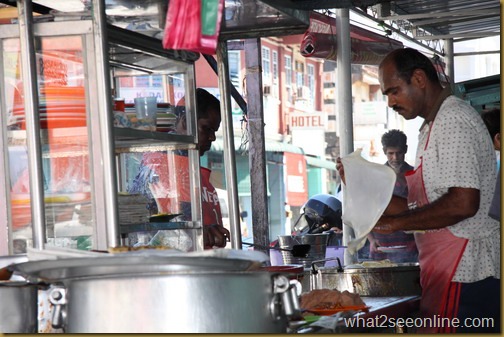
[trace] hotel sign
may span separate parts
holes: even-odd
[[[325,129],[327,122],[327,118],[324,112],[318,112],[316,113],[294,113],[289,115],[289,124],[291,129],[296,129],[300,128],[305,129]]]

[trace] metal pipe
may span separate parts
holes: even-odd
[[[446,39],[445,41],[444,39],[445,50],[446,70],[446,74],[448,77],[449,82],[451,87],[453,88],[455,82],[454,61],[454,44],[453,39]]]
[[[115,177],[115,168],[114,147],[112,114],[110,88],[111,89],[108,50],[108,41],[106,31],[107,28],[105,10],[105,0],[93,0],[92,10],[93,12],[93,35],[96,51],[97,88],[98,95],[97,99],[102,113],[97,114],[100,121],[100,132],[102,140],[102,158],[93,158],[93,160],[102,160],[102,169],[105,199],[105,224],[97,223],[96,226],[105,226],[107,235],[106,243],[100,240],[98,249],[105,249],[109,247],[116,247],[120,245],[120,234],[118,220],[117,185]],[[98,171],[94,174],[100,174]]]
[[[262,93],[261,45],[260,39],[245,39],[246,79],[246,89],[248,105],[249,163],[250,170],[251,190],[251,204],[253,212],[252,217],[254,243],[265,246],[269,246],[269,224],[267,194],[266,156],[265,145],[264,117]]]
[[[376,18],[363,11],[357,10],[352,10],[352,12],[358,15],[369,19],[375,22],[380,24],[385,28],[397,34],[402,38],[417,45],[430,51],[435,54],[440,53],[440,51],[428,45],[423,43],[408,35],[396,28],[383,22],[383,21]]]
[[[354,151],[353,144],[353,129],[352,106],[351,58],[350,24],[349,15],[349,9],[336,9],[336,13],[337,49],[337,68],[336,66],[338,87],[337,90],[338,98],[337,102],[339,119],[340,149],[340,156],[346,155]],[[352,228],[343,223],[343,245],[348,245],[348,243],[354,235]],[[352,255],[345,249],[344,257],[345,263],[349,264],[357,262],[356,254]]]
[[[12,219],[10,209],[10,188],[11,184],[9,164],[8,137],[6,119],[4,118],[0,118],[0,130],[3,130],[0,134],[0,149],[8,149],[0,154],[0,172],[6,172],[0,179],[0,219]],[[0,227],[0,256],[12,255],[13,253],[12,226],[5,224]],[[0,90],[0,116],[7,116],[8,107],[7,107],[5,90]],[[5,79],[5,72],[3,67],[4,63],[4,58],[3,47],[0,43],[0,79]]]
[[[226,42],[218,42],[217,53],[218,67],[217,72],[219,75],[219,86],[221,101],[221,112],[223,128],[223,141],[224,147],[223,152],[223,156],[226,180],[226,185],[228,193],[228,201],[231,237],[231,246],[235,249],[241,249],[241,233],[240,220],[237,185],[236,164],[232,112],[229,88],[233,86],[229,78],[229,73],[227,51],[227,47]]]
[[[454,53],[454,57],[465,56],[481,55],[496,54],[500,54],[501,51],[499,50],[490,50],[488,51],[480,51],[468,52]],[[459,42],[458,39],[457,42]]]
[[[40,130],[38,90],[37,84],[36,63],[34,42],[32,0],[17,0],[18,16],[18,22],[20,34],[21,59],[23,78],[24,101],[28,155],[28,161],[32,226],[33,248],[38,249],[43,249],[46,242],[46,229],[43,180],[42,154]]]

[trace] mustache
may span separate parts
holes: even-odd
[[[392,106],[392,109],[397,112],[401,111],[399,110],[404,110],[403,107],[397,105],[393,105],[395,106]]]

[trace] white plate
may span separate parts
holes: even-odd
[[[383,246],[377,247],[377,250],[384,253],[395,253],[406,248],[406,246],[405,245],[401,245],[399,246],[393,246],[385,247]]]

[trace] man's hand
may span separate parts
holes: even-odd
[[[207,225],[203,226],[203,230],[204,248],[207,249],[211,249],[215,247],[221,247],[219,248],[225,247],[230,238],[230,232],[225,228],[221,225],[214,224],[212,225]]]
[[[371,234],[368,234],[368,239],[370,243],[370,244],[369,248],[370,252],[376,253],[379,251],[376,249],[380,246],[377,241],[373,238]]]

